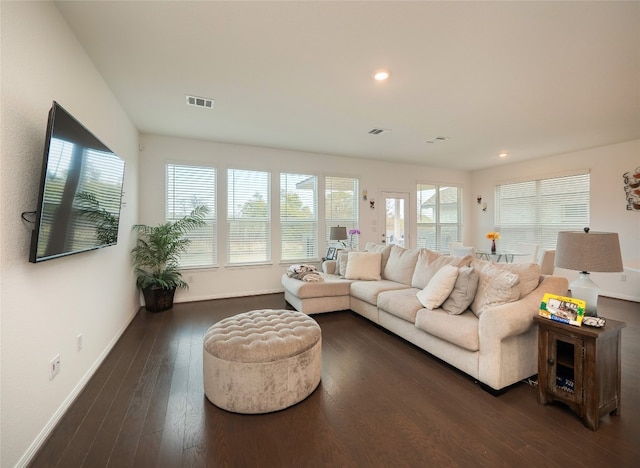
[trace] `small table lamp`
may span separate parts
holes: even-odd
[[[334,227],[330,227],[330,240],[339,242],[343,241],[347,239],[347,232],[346,227],[343,227],[338,226]]]
[[[623,272],[623,267],[618,234],[606,232],[589,232],[589,228],[585,228],[583,232],[575,232],[563,231],[558,233],[555,260],[555,267],[579,271],[579,277],[569,285],[573,297],[586,301],[585,316],[597,316],[597,303],[599,288],[590,278],[589,272]]]

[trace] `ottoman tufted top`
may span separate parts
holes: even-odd
[[[315,320],[306,314],[297,311],[265,309],[243,313],[224,319],[210,327],[204,337],[204,350],[211,355],[228,361],[243,362],[271,362],[297,355],[309,349],[318,342],[321,337],[321,329]]]

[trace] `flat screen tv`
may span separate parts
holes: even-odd
[[[29,261],[35,263],[117,244],[124,175],[124,162],[55,101],[49,113],[37,210],[35,214],[35,226],[32,234]]]

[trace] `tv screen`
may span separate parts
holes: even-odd
[[[34,263],[117,244],[125,163],[72,116],[54,101],[49,113],[44,152],[40,189],[34,229],[32,235],[29,261]]]

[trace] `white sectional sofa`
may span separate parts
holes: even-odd
[[[311,314],[350,309],[461,370],[496,392],[537,373],[537,329],[532,320],[537,313],[544,293],[567,294],[568,282],[564,277],[542,275],[536,263],[496,264],[471,257],[448,256],[424,249],[404,249],[400,247],[368,244],[364,252],[343,252],[337,260],[323,263],[322,281],[306,282],[283,275],[282,280],[286,301],[298,311]]]

